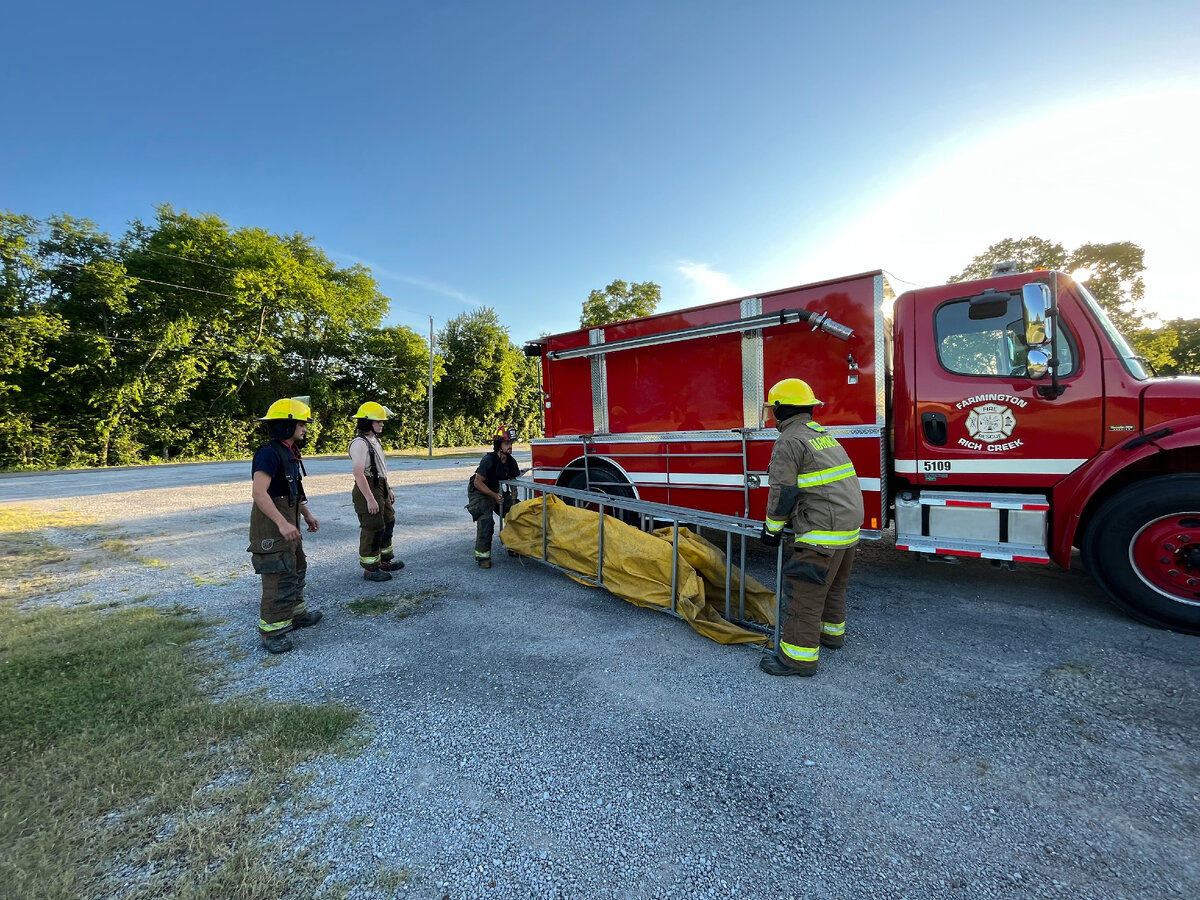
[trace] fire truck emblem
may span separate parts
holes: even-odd
[[[967,419],[966,426],[972,438],[990,444],[1007,439],[1016,427],[1016,418],[1009,407],[996,403],[986,403],[972,409]]]

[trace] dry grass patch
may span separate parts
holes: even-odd
[[[52,568],[69,560],[71,555],[53,544],[45,535],[45,529],[78,527],[86,521],[80,517],[63,513],[45,513],[22,507],[0,508],[0,603],[13,600],[20,601],[43,595],[60,592],[78,583],[77,572],[68,577]]]
[[[408,593],[390,592],[356,599],[347,604],[347,608],[352,614],[362,616],[376,616],[394,612],[397,619],[407,618],[424,608],[431,606],[433,602],[447,593],[447,589],[441,586],[421,591]]]
[[[316,755],[354,750],[350,735],[359,713],[337,704],[308,705],[273,703],[246,697],[214,702],[209,698],[221,676],[218,666],[190,645],[209,636],[209,624],[184,608],[117,605],[19,608],[17,597],[0,598],[0,779],[4,784],[0,830],[0,880],[5,896],[63,898],[117,895],[127,898],[317,897],[326,872],[304,847],[281,847],[267,840],[278,817],[278,801],[298,793],[307,783],[295,774],[297,764]],[[14,517],[0,510],[0,580],[36,578],[40,568],[65,557],[38,528],[14,528]]]

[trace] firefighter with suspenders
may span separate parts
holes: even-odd
[[[386,460],[379,436],[392,411],[376,402],[364,402],[355,414],[357,433],[348,446],[348,452],[353,464],[352,502],[360,523],[359,558],[365,580],[379,582],[391,580],[393,572],[404,568],[404,562],[394,557],[393,536],[395,521],[393,489],[389,486]]]
[[[786,612],[782,627],[780,645],[774,654],[764,655],[758,666],[770,675],[815,675],[820,647],[841,648],[845,633],[846,593],[863,515],[861,488],[850,458],[837,440],[812,418],[813,408],[822,404],[805,381],[790,377],[772,385],[766,400],[780,433],[772,452],[769,468],[769,494],[761,541],[769,547],[778,547],[785,528],[790,522],[795,535],[792,553],[783,566]]]
[[[488,569],[492,566],[491,549],[495,525],[493,515],[498,512],[502,519],[506,517],[514,499],[508,490],[501,492],[501,481],[519,477],[521,473],[518,465],[512,456],[512,445],[517,439],[517,428],[512,425],[503,425],[493,433],[493,450],[484,456],[468,483],[468,501],[467,508],[476,524],[475,560],[479,568]]]
[[[319,522],[309,509],[302,482],[304,471],[300,451],[312,413],[305,397],[275,401],[262,419],[271,439],[255,452],[252,464],[252,505],[249,531],[253,568],[263,578],[258,630],[262,644],[270,653],[284,653],[294,648],[288,633],[295,629],[316,625],[323,617],[320,611],[307,609],[303,597],[307,567],[300,528],[301,516],[311,533],[319,530]]]

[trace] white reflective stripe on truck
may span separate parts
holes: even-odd
[[[897,474],[951,473],[964,474],[1042,475],[1052,474],[1059,475],[1069,474],[1087,462],[1087,459],[1006,459],[990,457],[964,459],[955,457],[947,459],[941,458],[934,460],[895,460],[893,467]]]
[[[735,474],[681,473],[647,472],[627,471],[626,473],[633,484],[650,485],[693,486],[697,487],[710,486],[730,486],[743,487],[745,477]],[[564,469],[548,468],[538,468],[531,471],[531,476],[534,480],[547,481],[554,481]],[[861,490],[869,492],[881,491],[881,480],[877,478],[868,478],[859,476]],[[764,477],[758,489],[765,490],[769,488]]]

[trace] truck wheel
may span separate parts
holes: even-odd
[[[1141,622],[1189,634],[1200,634],[1200,475],[1167,475],[1132,484],[1111,497],[1093,515],[1083,547],[1085,564],[1116,605]]]
[[[594,464],[590,466],[590,489],[589,480],[583,469],[572,470],[564,479],[562,486],[570,489],[595,493],[620,498],[635,498],[634,490],[621,473],[613,467],[602,464]],[[637,513],[625,510],[609,510],[609,514],[631,525],[639,526],[639,517]],[[591,504],[569,498],[566,502],[576,506],[594,508]]]

